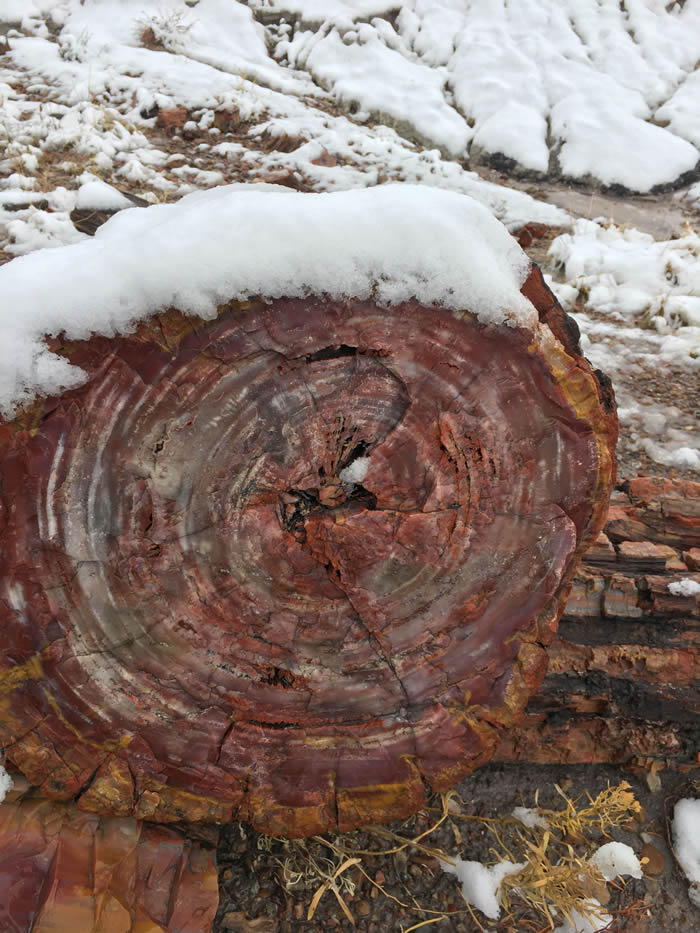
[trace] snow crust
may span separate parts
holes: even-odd
[[[69,247],[39,251],[0,267],[0,325],[3,335],[0,362],[0,404],[6,412],[37,392],[52,393],[80,381],[80,371],[46,349],[42,336],[64,332],[70,338],[84,338],[95,333],[110,335],[127,330],[137,321],[170,306],[211,319],[220,303],[253,295],[269,298],[325,294],[337,298],[372,298],[380,304],[396,304],[409,299],[472,312],[483,322],[535,327],[537,312],[520,293],[530,262],[506,229],[481,204],[463,195],[419,186],[391,185],[335,194],[300,194],[278,186],[234,185],[191,194],[175,204],[126,210],[114,216],[91,238]]]
[[[601,872],[606,881],[611,881],[618,877],[629,876],[636,878],[642,878],[642,869],[641,864],[634,851],[629,845],[613,841],[600,847],[591,858],[591,863],[595,865]]]
[[[606,881],[614,881],[617,877],[629,876],[642,879],[642,868],[639,860],[631,847],[620,842],[611,842],[599,847],[590,860],[600,871]],[[590,912],[586,914],[575,910],[571,910],[571,923],[567,920],[555,929],[555,933],[597,933],[608,928],[612,918],[596,899],[592,898],[587,902]]]
[[[2,765],[0,765],[0,803],[4,800],[7,794],[13,786],[13,782],[11,777]]]
[[[351,463],[341,471],[339,475],[341,482],[348,484],[358,484],[363,482],[368,472],[370,464],[370,457],[358,457]]]
[[[571,912],[571,922],[565,920],[563,924],[557,927],[554,933],[598,933],[608,928],[613,917],[606,912],[596,899],[592,898],[586,903],[591,913],[584,914],[574,909]]]
[[[516,806],[512,812],[512,816],[521,822],[526,826],[530,828],[539,827],[546,829],[548,826],[547,820],[539,812],[536,808],[528,808],[521,806]]]
[[[581,218],[574,222],[572,232],[556,238],[549,253],[555,262],[562,266],[569,284],[577,288],[585,303],[599,310],[628,320],[641,316],[661,334],[674,334],[686,342],[688,357],[700,361],[700,236],[693,231],[677,239],[656,241],[652,236],[635,229],[603,224]]]
[[[672,582],[668,586],[669,591],[674,595],[681,596],[696,596],[700,594],[700,582],[688,578],[684,578],[679,581]]]
[[[691,900],[696,906],[700,907],[700,799],[687,798],[679,801],[675,804],[672,825],[673,844],[676,857],[690,883],[689,896]]]
[[[658,240],[632,227],[619,227],[601,218],[595,220],[577,219],[569,232],[553,240],[549,255],[566,281],[547,280],[564,307],[573,315],[582,333],[582,348],[590,361],[613,377],[618,404],[618,414],[629,443],[660,465],[700,472],[700,431],[695,416],[684,415],[677,407],[646,397],[639,376],[640,365],[651,374],[669,373],[670,380],[694,382],[700,365],[700,236],[689,229],[683,237]]]
[[[79,189],[75,202],[75,208],[80,209],[111,210],[120,210],[133,207],[133,202],[115,188],[99,180],[85,182]]]
[[[468,146],[513,159],[526,169],[545,173],[552,159],[565,175],[576,178],[594,177],[607,185],[620,184],[640,192],[672,181],[698,163],[698,120],[695,69],[700,53],[700,10],[695,3],[676,6],[645,0],[622,7],[617,0],[527,0],[506,4],[466,4],[460,0],[410,0],[402,5],[394,23],[374,15],[386,11],[387,3],[321,3],[317,0],[255,0],[256,9],[288,13],[292,24],[280,29],[273,55],[279,62],[306,68],[339,100],[353,102],[362,114],[390,114],[443,147]],[[411,86],[411,76],[428,67],[443,82],[432,127],[425,120],[428,95],[441,88],[423,77],[417,94],[401,99],[397,91]],[[452,130],[462,118],[462,133]]]
[[[477,908],[488,918],[492,920],[498,920],[501,910],[498,895],[503,879],[508,875],[516,873],[525,867],[525,863],[515,863],[505,860],[492,866],[488,867],[477,861],[466,861],[456,857],[454,866],[444,861],[440,861],[441,866],[444,871],[456,875],[462,886],[462,895],[471,906]]]

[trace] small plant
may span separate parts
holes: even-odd
[[[463,846],[457,820],[478,821],[493,834],[496,844],[492,851],[494,865],[506,860],[523,866],[503,879],[499,893],[501,905],[507,915],[501,922],[505,925],[515,917],[523,930],[553,930],[558,920],[585,917],[601,923],[602,908],[608,903],[609,889],[603,874],[591,858],[601,836],[628,823],[642,811],[627,782],[603,790],[596,796],[570,799],[557,784],[555,788],[565,803],[561,809],[538,808],[538,795],[534,798],[538,818],[529,825],[514,817],[488,818],[465,813],[465,804],[454,791],[440,795],[441,806],[432,825],[413,838],[383,827],[369,827],[363,831],[371,837],[387,841],[390,847],[373,850],[358,847],[357,833],[313,837],[305,840],[288,840],[260,836],[257,847],[269,853],[277,866],[277,881],[287,892],[298,897],[304,892],[314,892],[307,909],[307,919],[312,920],[323,897],[332,893],[350,924],[355,921],[345,897],[353,895],[361,878],[407,912],[425,917],[404,931],[426,927],[441,920],[469,915],[478,928],[484,930],[470,904],[459,910],[435,910],[420,904],[413,896],[409,900],[395,896],[374,878],[368,863],[373,858],[418,850],[425,858],[453,865],[455,858],[428,840],[444,823],[451,827],[457,849]],[[638,909],[636,904],[618,913],[624,916]]]
[[[153,50],[166,51],[174,53],[182,53],[184,49],[184,38],[193,25],[193,21],[187,20],[185,12],[179,10],[163,11],[137,20],[138,37],[143,47]]]

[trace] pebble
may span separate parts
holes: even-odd
[[[646,843],[643,847],[641,853],[642,867],[644,874],[650,877],[659,877],[663,875],[665,871],[665,856],[661,851],[650,843]],[[649,859],[645,863],[644,859]]]

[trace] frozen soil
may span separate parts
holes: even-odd
[[[607,909],[615,918],[609,929],[618,933],[666,933],[670,930],[689,931],[697,926],[697,911],[687,898],[687,887],[668,847],[666,813],[677,797],[687,793],[688,775],[665,771],[660,773],[660,785],[610,765],[566,765],[550,766],[491,763],[457,785],[462,813],[487,817],[509,816],[514,806],[533,806],[538,790],[540,806],[560,809],[563,803],[554,786],[558,784],[572,800],[587,793],[593,797],[607,786],[627,779],[644,810],[642,820],[612,834],[616,840],[630,844],[638,855],[648,842],[662,855],[663,867],[659,877],[629,878],[613,892]],[[243,824],[232,824],[224,828],[218,851],[221,902],[214,929],[216,933],[290,933],[297,930],[320,931],[353,929],[331,892],[325,892],[311,921],[306,920],[309,905],[322,880],[286,891],[282,883],[284,861],[291,851],[282,840],[263,838]],[[363,869],[397,900],[442,913],[460,912],[431,924],[431,929],[445,933],[476,933],[480,928],[466,910],[455,878],[441,870],[436,859],[414,848],[395,855],[363,856]],[[378,933],[405,930],[413,924],[431,918],[431,914],[401,907],[351,868],[347,870],[358,883],[353,893],[342,893],[360,933]],[[454,856],[492,863],[497,843],[483,823],[455,816],[422,842]],[[543,920],[517,905],[510,916],[497,923],[477,915],[483,929],[497,933],[546,930]],[[437,796],[430,807],[403,823],[390,827],[399,835],[412,839],[438,820],[441,804]],[[355,831],[345,837],[353,847],[380,850],[392,844],[371,831]]]

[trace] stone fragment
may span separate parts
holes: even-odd
[[[640,500],[647,503],[661,500],[668,495],[685,499],[700,499],[700,482],[685,480],[678,480],[662,477],[639,476],[630,480],[627,484],[629,495],[634,500]]]
[[[173,829],[143,823],[132,818],[101,817],[79,811],[75,806],[37,798],[26,790],[0,803],[0,929],[13,931],[50,930],[65,933],[120,933],[131,930],[158,931],[162,933],[210,933],[218,905],[218,883],[214,850],[187,839]]]
[[[311,160],[311,164],[324,167],[334,167],[337,163],[337,157],[329,153],[324,149],[318,158]]]
[[[609,585],[603,596],[603,615],[608,616],[613,616],[625,618],[639,618],[644,614],[639,605],[639,595],[634,580],[622,574],[613,574],[610,580]]]
[[[157,121],[158,125],[167,130],[173,131],[182,128],[189,118],[187,109],[183,107],[174,107],[176,108],[159,109],[157,117]]]
[[[602,576],[582,570],[576,576],[565,607],[565,614],[569,616],[586,617],[592,618],[600,616],[602,609],[602,600],[606,582]]]
[[[700,574],[675,574],[666,576],[658,575],[646,575],[643,579],[643,583],[652,605],[652,611],[656,613],[671,614],[685,614],[700,618],[700,597],[696,595],[676,595],[669,591],[669,583],[678,582],[682,579],[691,579],[700,583]]]
[[[678,560],[678,553],[669,546],[646,541],[622,541],[618,547],[620,568],[629,573],[650,573],[661,572],[665,569],[667,560]]]
[[[234,108],[230,110],[220,110],[215,112],[214,117],[214,127],[222,133],[234,133],[240,126],[240,115],[238,109]]]
[[[584,557],[585,564],[603,569],[615,570],[617,563],[617,554],[614,547],[606,534],[602,532],[590,548],[589,548]]]
[[[665,856],[657,847],[647,842],[641,850],[640,859],[642,863],[642,870],[646,876],[654,878],[660,878],[665,872]]]

